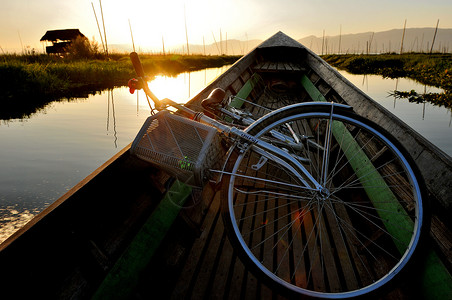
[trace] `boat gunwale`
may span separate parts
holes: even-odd
[[[308,55],[307,60],[310,68],[330,86],[351,106],[356,113],[380,125],[401,142],[416,163],[424,179],[430,194],[434,196],[434,201],[433,205],[439,205],[448,212],[452,214],[452,195],[449,190],[452,190],[452,158],[416,131],[410,127],[402,120],[378,103],[357,87],[315,53],[308,49]]]
[[[301,48],[307,51],[308,54],[306,58],[311,69],[319,74],[327,74],[329,79],[328,83],[341,97],[347,101],[349,97],[360,96],[353,101],[365,100],[369,102],[359,105],[352,105],[357,113],[378,123],[392,133],[398,129],[411,134],[407,135],[411,138],[407,143],[415,143],[420,147],[424,146],[431,150],[424,149],[418,153],[415,158],[417,163],[421,160],[426,151],[449,168],[449,174],[452,174],[452,161],[449,157],[442,155],[440,150],[437,154],[437,148],[416,132],[395,116],[373,100],[320,58],[320,57],[300,44]],[[48,217],[56,213],[59,207],[68,202],[82,189],[91,182],[98,176],[105,173],[108,168],[127,160],[131,144],[129,144],[99,167],[39,214],[0,245],[0,254],[8,247],[21,237],[26,238],[26,233],[31,234],[34,226],[38,225]],[[234,64],[219,77],[209,84],[195,96],[189,100],[188,106],[198,106],[201,100],[205,98],[214,88],[218,87],[227,88],[240,78],[245,71],[255,62],[258,56],[258,49],[270,49],[261,44],[247,54]],[[369,104],[373,107],[372,111],[378,111],[375,115],[370,114],[368,108]],[[386,122],[388,119],[394,126]],[[381,114],[385,118],[378,118]],[[324,81],[326,77],[320,76]],[[272,37],[278,37],[280,33]],[[289,48],[298,48],[290,46]],[[284,47],[280,45],[276,47]]]
[[[32,219],[6,239],[4,242],[0,243],[0,253],[20,238],[35,226],[37,225],[56,210],[62,205],[71,199],[72,197],[100,174],[102,174],[105,170],[111,166],[116,164],[127,156],[131,147],[131,143],[126,146],[101,165],[95,170],[80,181],[64,194],[38,214],[32,218]]]

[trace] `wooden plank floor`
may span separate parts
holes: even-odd
[[[252,275],[237,257],[226,235],[220,211],[220,192],[215,192],[210,185],[203,190],[202,201],[195,201],[197,204],[189,209],[184,210],[176,222],[143,276],[135,295],[137,299],[148,299],[157,295],[163,299],[287,299],[276,291],[269,288]],[[265,90],[256,102],[270,104],[271,107],[276,108],[295,102],[301,102],[306,94],[302,93],[289,99],[283,99],[273,92]],[[385,295],[383,299],[409,299],[411,295],[407,293],[409,286],[403,285]],[[258,111],[257,114],[265,114],[265,111]]]
[[[220,193],[215,193],[209,186],[203,193],[206,198],[194,209],[202,209],[204,215],[199,224],[200,230],[192,226],[193,222],[187,220],[190,211],[183,212],[173,226],[167,237],[160,247],[153,260],[142,275],[140,284],[135,294],[134,299],[151,299],[157,296],[161,299],[274,299],[283,300],[287,298],[266,286],[251,274],[236,255],[226,235],[220,212]],[[380,299],[410,299],[413,295],[409,294],[409,282],[405,282]]]
[[[136,297],[145,299],[159,294],[164,299],[286,299],[265,286],[248,271],[236,255],[226,235],[220,212],[220,193],[215,193],[210,186],[204,190],[204,200],[195,209],[203,209],[204,216],[199,224],[201,229],[198,233],[196,228],[190,226],[186,216],[191,213],[184,212],[174,225],[145,274],[137,292]]]

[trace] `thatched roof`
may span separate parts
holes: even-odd
[[[42,41],[50,41],[54,42],[58,40],[74,40],[78,37],[86,37],[78,30],[80,29],[65,29],[61,30],[50,30],[46,32],[44,36],[39,40]]]

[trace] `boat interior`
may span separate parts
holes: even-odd
[[[268,286],[255,277],[241,261],[227,237],[221,216],[221,188],[209,182],[203,189],[192,188],[186,191],[168,173],[131,155],[129,145],[66,194],[0,246],[0,259],[2,266],[0,281],[10,295],[20,296],[41,295],[47,298],[74,299],[113,297],[124,294],[127,299],[146,299],[158,297],[164,299],[286,299],[286,295]],[[247,109],[257,116],[262,116],[272,110],[300,102],[327,101],[357,106],[360,113],[365,110],[345,99],[350,90],[345,92],[325,78],[323,66],[314,67],[315,60],[306,48],[292,41],[280,45],[280,40],[265,43],[240,60],[216,80],[188,102],[187,107],[203,112],[201,101],[206,98],[214,88],[220,87],[226,91],[226,95],[242,109]],[[431,236],[449,271],[452,265],[452,236],[443,219],[434,216],[435,228],[441,234],[449,234],[448,238]],[[413,288],[411,279],[400,283],[381,296],[382,299],[412,299],[417,291]],[[127,286],[124,291],[111,288],[119,283]],[[133,264],[131,273],[121,270],[128,264]],[[375,149],[371,156],[379,156],[382,149]],[[260,106],[252,105],[245,101],[256,103]]]

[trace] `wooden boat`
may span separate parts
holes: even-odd
[[[48,299],[121,298],[143,299],[157,296],[161,298],[264,298],[281,297],[278,292],[267,287],[250,273],[237,257],[227,238],[219,214],[219,201],[214,189],[209,185],[204,188],[201,198],[194,198],[196,203],[173,205],[186,200],[187,191],[180,191],[170,176],[157,168],[138,159],[130,154],[130,144],[87,177],[17,232],[0,246],[0,280],[2,297],[22,298],[28,297]],[[267,88],[283,97],[278,98],[277,106],[289,104],[283,101],[312,101],[313,95],[299,82],[302,75],[329,101],[345,103],[353,107],[355,111],[379,124],[395,136],[403,143],[417,163],[426,181],[432,204],[431,248],[429,258],[439,272],[437,277],[424,279],[425,284],[431,287],[424,296],[432,298],[443,295],[451,296],[452,237],[449,217],[452,209],[452,159],[446,155],[355,87],[314,53],[280,31],[238,61],[222,75],[189,101],[189,107],[201,109],[200,103],[216,87],[222,87],[228,95],[235,94],[254,102],[262,95],[262,89]],[[410,298],[410,284],[405,283],[395,287],[385,298]]]

